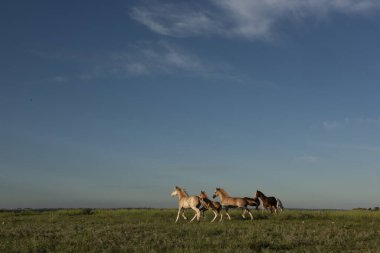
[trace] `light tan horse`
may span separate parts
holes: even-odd
[[[231,220],[231,218],[228,212],[229,207],[230,208],[240,208],[244,209],[242,216],[245,220],[245,213],[248,212],[251,218],[252,221],[254,219],[253,218],[252,214],[248,208],[247,206],[251,204],[249,202],[246,198],[236,197],[230,197],[230,196],[224,189],[220,188],[216,188],[216,190],[213,196],[213,198],[219,196],[221,201],[222,206],[224,207],[229,220]]]
[[[196,212],[195,213],[194,217],[189,221],[192,222],[196,217],[198,222],[200,219],[200,211],[199,207],[201,206],[200,198],[197,196],[189,196],[185,190],[177,186],[176,185],[174,189],[170,196],[178,196],[178,208],[179,208],[176,220],[175,222],[177,222],[179,218],[180,213],[185,209],[192,209]],[[183,212],[182,212],[182,216],[186,219],[187,219],[184,214]]]
[[[202,206],[207,210],[211,210],[214,214],[215,215],[211,222],[214,222],[218,215],[219,213],[220,217],[220,223],[222,220],[223,216],[221,212],[222,208],[222,206],[219,202],[215,201],[211,201],[208,197],[205,191],[201,191],[200,195],[199,195],[201,202]]]

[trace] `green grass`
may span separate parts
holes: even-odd
[[[243,220],[240,215],[241,211],[231,211],[233,221],[226,220],[221,223],[209,223],[214,214],[207,213],[206,220],[199,223],[189,223],[182,219],[175,225],[176,209],[150,209],[88,210],[76,210],[36,211],[31,210],[18,212],[12,211],[0,212],[0,252],[156,252],[380,252],[380,212],[362,211],[297,211],[289,210],[277,215],[254,211],[254,220]],[[193,211],[188,211],[186,216],[191,217]]]

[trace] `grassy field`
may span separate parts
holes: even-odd
[[[73,210],[37,211],[30,210],[22,211],[6,211],[0,212],[0,252],[178,252],[380,252],[380,211],[301,211],[285,210],[282,214],[272,215],[260,211],[254,212],[254,220],[243,220],[240,215],[241,211],[231,211],[233,221],[226,220],[221,223],[209,223],[212,217],[211,213],[206,214],[206,220],[199,223],[188,223],[182,219],[175,225],[176,209],[143,209],[93,210]],[[193,212],[187,211],[187,217],[191,216]]]

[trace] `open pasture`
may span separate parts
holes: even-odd
[[[210,223],[214,215],[210,212],[206,212],[206,219],[201,219],[200,223],[195,222],[189,223],[181,218],[178,223],[174,223],[177,213],[176,209],[119,209],[115,210],[97,209],[93,210],[85,209],[71,210],[36,211],[31,210],[19,211],[0,211],[0,252],[153,252],[380,252],[380,212],[370,211],[306,211],[286,210],[282,213],[276,214],[264,213],[260,211],[252,211],[254,220],[243,220],[239,209],[230,212],[232,220]],[[187,216],[191,217],[194,212],[186,211]]]

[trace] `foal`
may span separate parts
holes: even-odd
[[[220,219],[219,221],[221,222],[223,217],[221,212],[222,208],[222,206],[219,202],[210,200],[207,195],[204,191],[201,191],[200,195],[199,196],[202,206],[206,209],[204,210],[209,210],[213,211],[214,215],[215,215],[211,222],[215,222],[213,221],[217,218],[218,214],[220,215]]]
[[[185,190],[177,186],[176,185],[174,189],[170,196],[178,196],[178,212],[177,217],[175,222],[177,222],[180,214],[183,209],[187,209],[191,208],[195,211],[195,215],[194,216],[190,221],[191,223],[196,217],[198,222],[199,220],[200,222],[200,211],[199,207],[201,206],[200,199],[198,196],[189,196]],[[186,218],[182,212],[182,216],[183,216],[185,220]]]
[[[248,212],[251,218],[252,221],[253,219],[253,218],[252,214],[248,208],[249,203],[247,199],[246,198],[234,197],[230,197],[230,196],[225,190],[220,188],[216,188],[216,190],[213,196],[213,198],[214,198],[218,196],[220,197],[222,206],[225,208],[227,216],[228,216],[229,220],[231,220],[231,218],[228,212],[229,207],[230,208],[240,208],[244,209],[244,211],[242,215],[243,218],[245,218],[245,213]]]
[[[268,197],[261,192],[262,191],[257,190],[256,193],[256,197],[261,199],[264,209],[269,210],[272,214],[273,212],[277,213],[277,200],[274,196]]]

